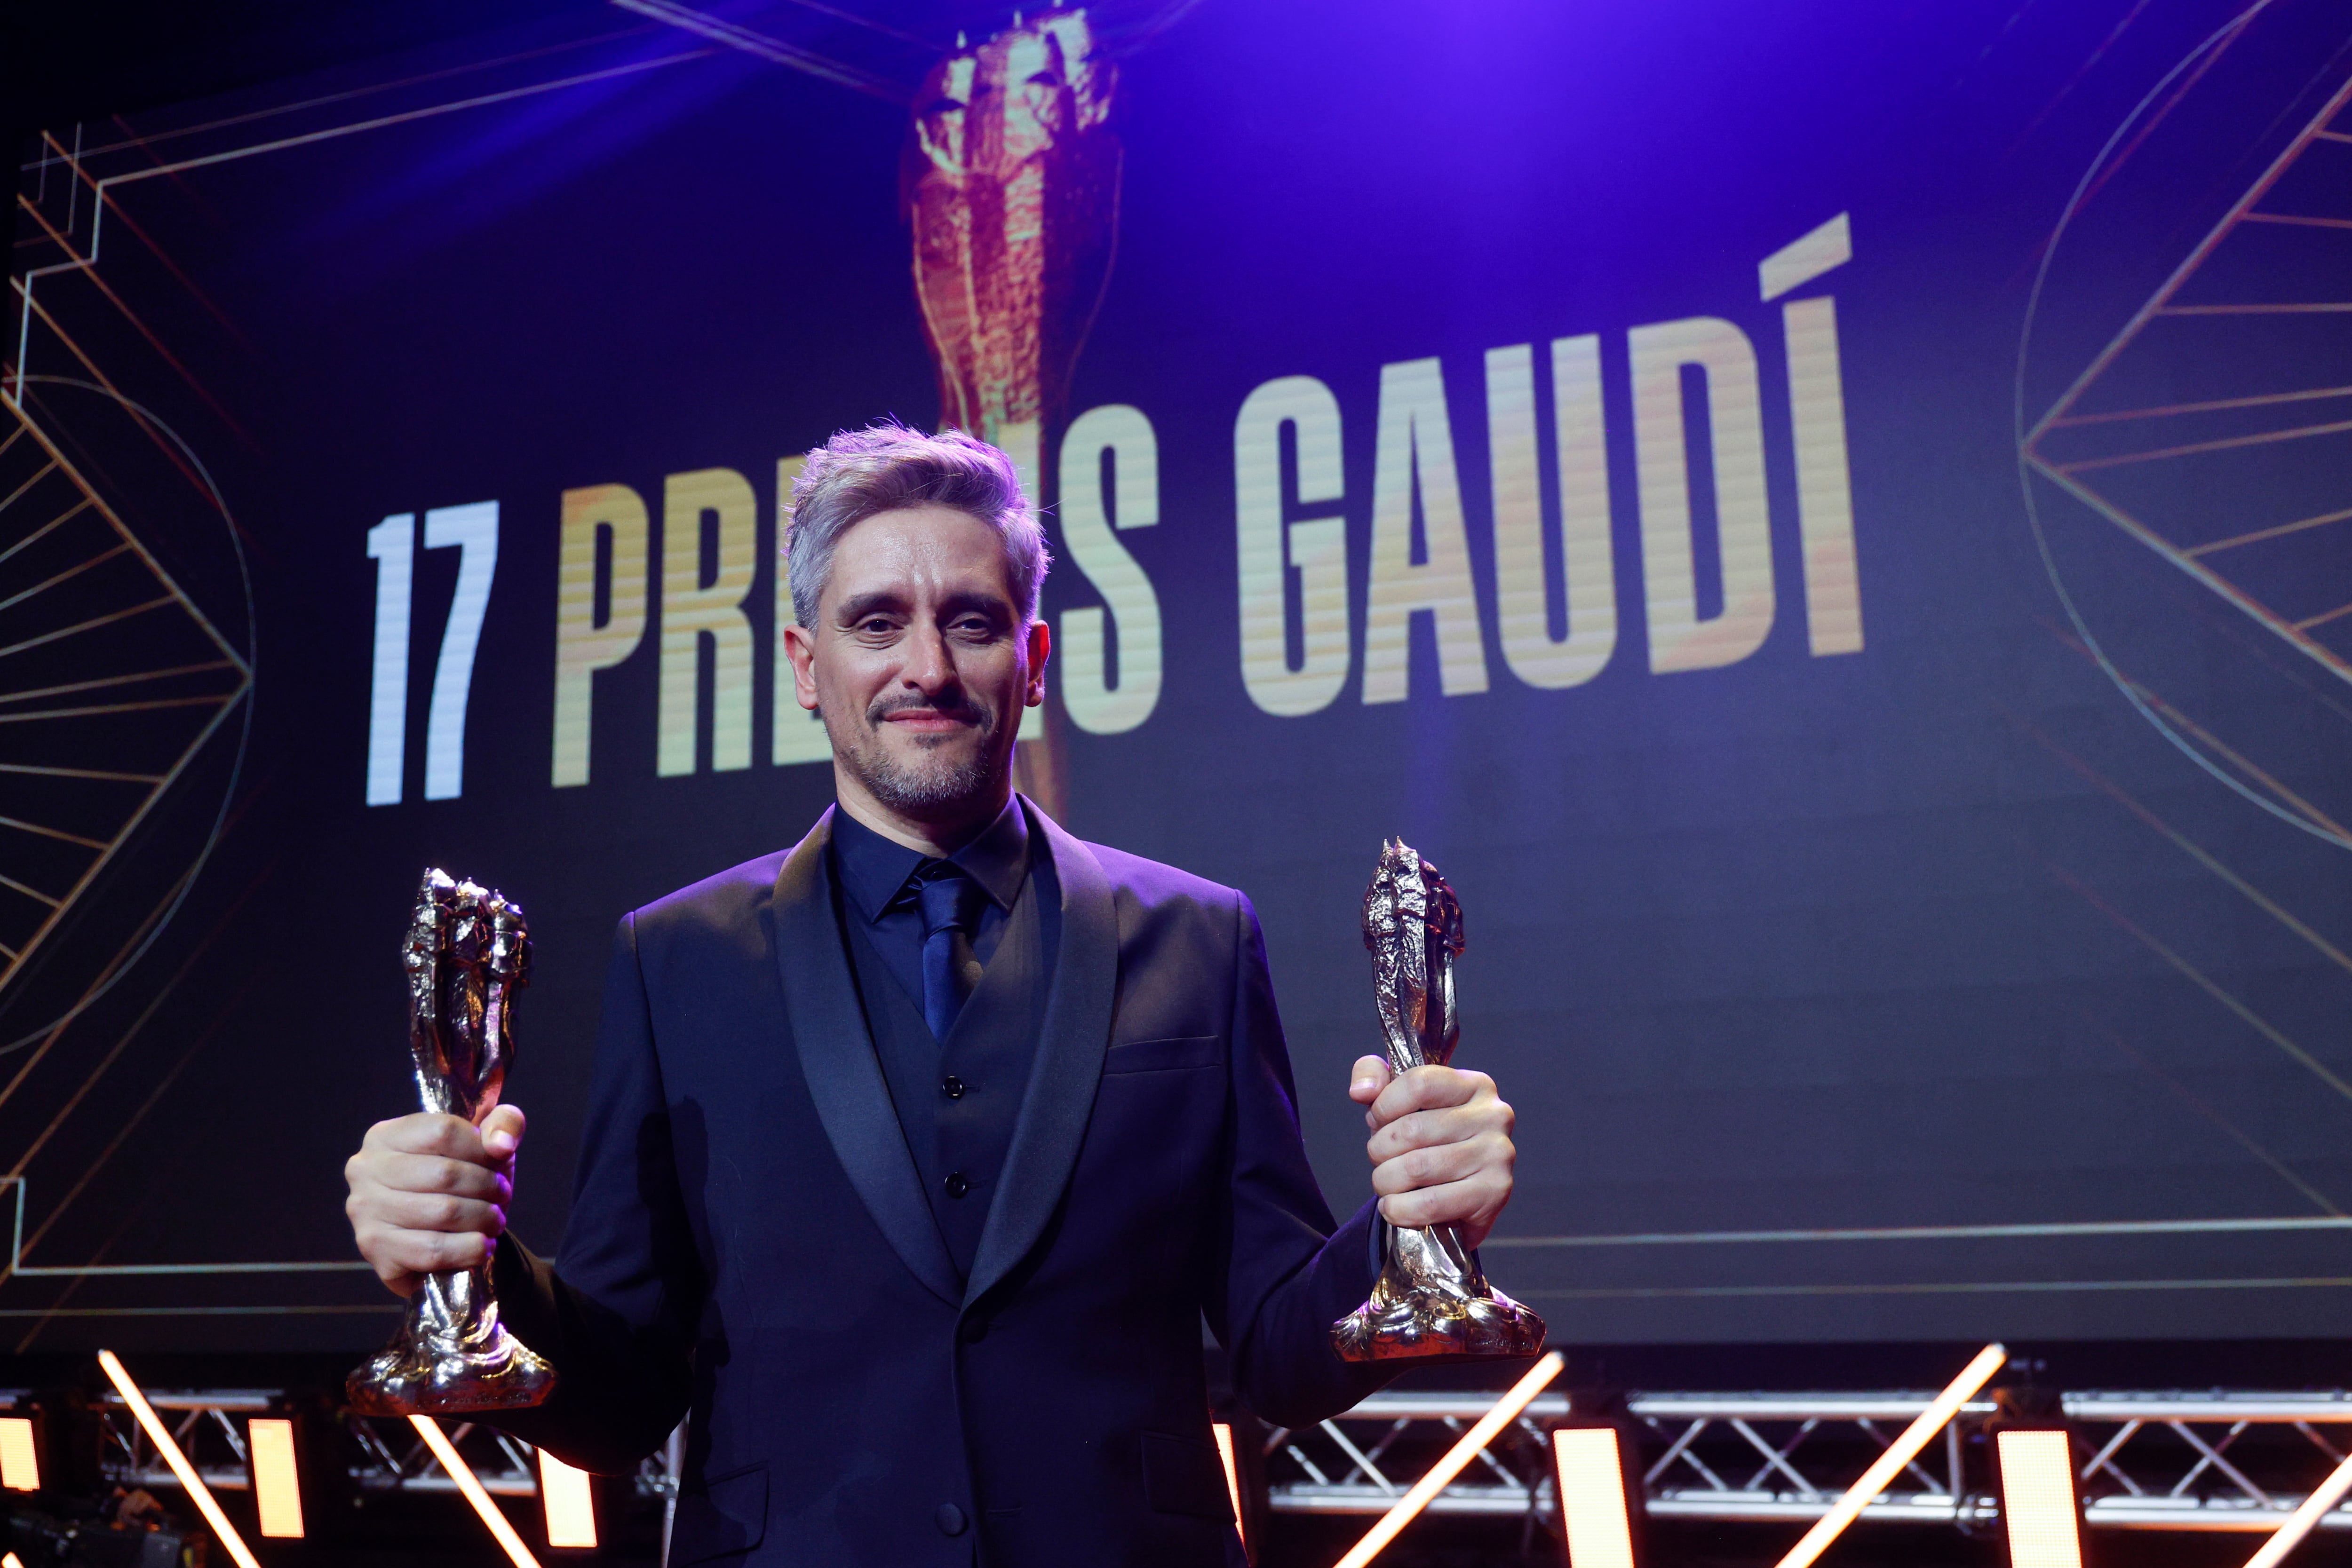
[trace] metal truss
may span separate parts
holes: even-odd
[[[254,1416],[286,1414],[289,1397],[277,1390],[211,1390],[204,1391],[149,1391],[146,1396],[207,1488],[240,1492],[250,1488],[245,1421]],[[362,1495],[457,1493],[459,1485],[439,1464],[409,1421],[397,1417],[368,1417],[340,1410],[335,1415],[348,1480]],[[443,1423],[446,1433],[485,1490],[495,1496],[536,1498],[541,1491],[534,1446],[469,1420]],[[105,1433],[100,1472],[111,1486],[176,1489],[179,1484],[119,1396],[109,1394],[99,1408]],[[675,1441],[639,1464],[633,1481],[639,1496],[675,1498],[679,1445]]]
[[[2083,1392],[2063,1395],[2062,1406],[2073,1428],[2086,1522],[2096,1528],[2185,1531],[2272,1531],[2352,1448],[2352,1394],[2215,1393]],[[1803,1523],[1824,1515],[1844,1490],[1932,1402],[1929,1394],[1632,1394],[1617,1407],[1640,1441],[1645,1508],[1654,1518]],[[1383,1392],[1312,1429],[1272,1428],[1264,1438],[1269,1508],[1281,1513],[1382,1514],[1492,1406],[1495,1395],[1475,1391]],[[1524,1519],[1529,1529],[1557,1529],[1549,1432],[1571,1416],[1570,1395],[1541,1394],[1427,1506],[1430,1514]],[[1861,1521],[1977,1528],[2000,1517],[1980,1435],[1999,1406],[1979,1399],[1861,1515]],[[283,1391],[150,1391],[148,1397],[208,1487],[237,1492],[249,1487],[245,1421],[290,1408]],[[457,1487],[406,1421],[335,1413],[348,1481],[362,1494],[456,1492]],[[444,1428],[488,1492],[506,1497],[537,1497],[539,1471],[532,1446],[474,1422],[450,1422]],[[97,1406],[105,1429],[101,1472],[110,1484],[159,1489],[178,1484],[117,1396]],[[674,1500],[684,1448],[677,1435],[632,1478],[639,1497]],[[2352,1531],[2352,1504],[2326,1514],[2324,1527]]]
[[[2352,1394],[2084,1392],[2062,1396],[2074,1436],[2085,1520],[2095,1528],[2179,1531],[2275,1531],[2352,1446]],[[1633,1394],[1619,1407],[1640,1442],[1645,1510],[1658,1519],[1803,1522],[1824,1516],[1845,1490],[1933,1400],[1927,1393],[1880,1394]],[[1384,1513],[1494,1401],[1491,1393],[1406,1391],[1380,1394],[1313,1429],[1274,1428],[1264,1439],[1270,1509],[1285,1513]],[[1427,1505],[1430,1514],[1520,1517],[1532,1528],[1555,1530],[1557,1508],[1548,1433],[1570,1416],[1570,1395],[1542,1394]],[[1862,1512],[1860,1523],[1903,1522],[1972,1529],[1998,1521],[1999,1508],[1980,1436],[2000,1407],[1984,1399],[1969,1403],[1939,1439]],[[2325,1515],[2324,1527],[2352,1531],[2352,1506]]]
[[[149,1393],[149,1401],[205,1485],[215,1490],[247,1490],[250,1484],[244,1419],[282,1412],[283,1397],[272,1390],[215,1390],[201,1393],[160,1391]],[[119,1395],[108,1394],[99,1408],[104,1429],[100,1471],[110,1483],[127,1488],[178,1488],[180,1484]]]

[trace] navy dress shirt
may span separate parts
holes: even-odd
[[[911,896],[901,897],[914,873],[932,858],[866,828],[845,810],[835,810],[832,843],[835,870],[845,895],[845,917],[862,921],[862,931],[919,1013],[924,1006],[921,965],[924,931],[920,912]],[[1030,874],[1028,827],[1015,800],[980,835],[947,859],[976,882],[988,895],[971,943],[974,960],[984,967],[1003,937],[1008,917]]]

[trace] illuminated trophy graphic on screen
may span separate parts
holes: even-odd
[[[514,1002],[528,982],[530,945],[522,910],[498,893],[433,869],[425,871],[402,954],[409,992],[410,1040],[420,1097],[425,1110],[462,1116],[478,1124],[498,1105],[512,1052]],[[433,1415],[517,1408],[540,1405],[555,1386],[555,1370],[502,1327],[487,1265],[427,1276],[409,1301],[404,1323],[388,1346],[346,1379],[350,1405],[362,1415]]]
[[[1116,78],[1083,10],[1050,12],[950,55],[930,71],[919,92],[902,169],[902,198],[913,228],[913,278],[939,373],[943,423],[1000,445],[1014,459],[1032,500],[1039,500],[1044,432],[1064,413],[1070,379],[1110,275],[1115,247],[1122,151],[1109,123]],[[1019,783],[1052,814],[1062,815],[1062,772],[1049,709],[1033,710],[1016,760]]]
[[[1450,1225],[1412,1229],[1383,1226],[1383,1265],[1369,1301],[1331,1327],[1332,1343],[1342,1359],[1358,1362],[1415,1358],[1525,1356],[1542,1350],[1547,1332],[1542,1318],[1490,1286],[1476,1260]],[[1401,840],[1387,841],[1363,903],[1362,929],[1373,959],[1375,997],[1391,1067],[1399,1074],[1423,1064],[1447,1064],[1459,1040],[1452,968],[1464,946],[1462,910],[1454,893],[1435,869]]]

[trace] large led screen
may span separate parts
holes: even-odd
[[[438,863],[522,903],[539,951],[509,1096],[531,1116],[514,1228],[544,1251],[562,1235],[609,930],[624,911],[800,837],[831,798],[824,735],[779,679],[778,515],[799,453],[877,417],[975,429],[1014,452],[1050,516],[1054,689],[1021,748],[1025,787],[1073,831],[1244,888],[1263,917],[1317,1169],[1341,1213],[1369,1185],[1346,1067],[1377,1039],[1357,905],[1384,835],[1410,840],[1460,892],[1462,1063],[1492,1072],[1519,1113],[1519,1193],[1485,1260],[1569,1343],[2339,1334],[2352,1310],[2352,68],[2344,11],[2323,1],[1774,5],[1211,1],[1002,17],[992,31],[887,34],[794,5],[604,9],[240,96],[54,131],[20,160],[0,449],[0,1123],[21,1264],[0,1287],[0,1349],[362,1347],[389,1330],[389,1300],[352,1260],[339,1170],[369,1123],[410,1107],[398,945],[419,870]]]

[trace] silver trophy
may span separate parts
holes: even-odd
[[[528,982],[530,945],[522,910],[499,894],[434,869],[425,871],[402,953],[409,993],[410,1040],[423,1109],[463,1117],[478,1125],[497,1107],[513,1050],[512,1022],[516,998]],[[555,1385],[555,1369],[501,1326],[488,1265],[428,1275],[410,1298],[403,1325],[388,1346],[348,1377],[345,1387],[352,1409],[364,1415],[437,1415],[530,1407],[545,1401]]]
[[[1540,1316],[1489,1286],[1477,1260],[1450,1225],[1404,1229],[1383,1224],[1383,1265],[1369,1301],[1331,1327],[1332,1345],[1342,1359],[1356,1363],[1398,1359],[1519,1357],[1541,1352],[1548,1330]],[[1460,903],[1436,870],[1400,840],[1387,841],[1363,904],[1362,934],[1373,958],[1376,1002],[1391,1068],[1400,1074],[1424,1064],[1447,1064],[1459,1040],[1451,965],[1465,947]]]

